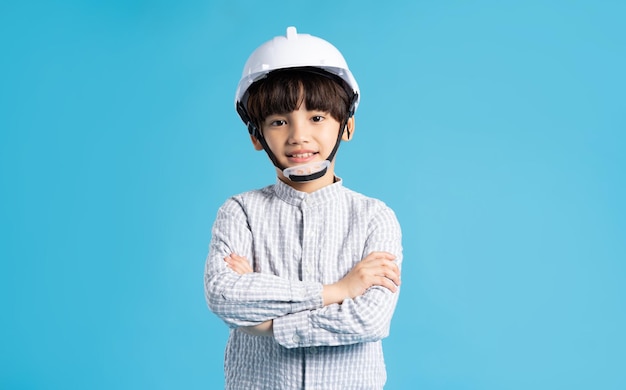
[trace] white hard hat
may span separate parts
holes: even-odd
[[[249,57],[244,67],[242,77],[237,88],[235,100],[235,105],[240,102],[245,93],[252,84],[274,70],[287,68],[308,67],[314,67],[322,69],[343,79],[357,96],[353,108],[355,112],[359,102],[360,94],[359,88],[344,58],[337,48],[323,39],[307,34],[298,34],[294,26],[287,28],[286,36],[278,36],[258,47]]]

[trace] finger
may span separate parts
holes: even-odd
[[[381,276],[386,278],[392,281],[395,285],[399,286],[401,283],[400,273],[398,268],[395,264],[391,263],[386,263],[388,264],[383,264],[378,267],[376,276]]]
[[[229,265],[230,268],[235,272],[241,275],[248,273],[245,268],[242,267],[238,265]]]
[[[371,259],[373,260],[366,261],[360,264],[360,268],[367,271],[368,270],[371,272],[381,272],[381,270],[386,272],[389,271],[400,275],[399,268],[396,263],[391,260],[385,259]]]
[[[238,254],[233,253],[229,256],[232,258],[236,260],[243,260],[247,261],[247,258],[243,256],[238,255]]]
[[[379,267],[369,270],[369,274],[376,278],[384,278],[389,280],[396,285],[400,285],[401,283],[400,274],[391,268],[385,267]]]
[[[235,259],[230,259],[232,260],[228,263],[233,267],[231,267],[239,273],[243,274],[244,273],[252,273],[253,271],[252,267],[249,263],[247,259],[244,257],[239,257]]]
[[[224,260],[227,264],[228,267],[234,270],[237,270],[241,269],[242,263],[242,261],[238,259],[233,259],[233,258],[229,256],[225,258],[224,259]]]
[[[378,281],[377,285],[386,288],[392,292],[394,293],[398,291],[398,286],[391,281],[390,279],[383,277],[381,277]]]
[[[228,257],[223,260],[226,262],[226,266],[229,268],[234,269],[237,267],[237,263],[236,262],[231,259],[233,258]]]
[[[241,274],[245,273],[249,273],[253,271],[251,269],[250,267],[245,265],[246,264],[234,264],[231,268],[237,272]]]
[[[234,265],[240,264],[240,260],[236,259],[232,257],[229,256],[224,259],[227,264],[231,266],[236,266]]]
[[[401,272],[400,269],[396,263],[390,262],[392,263],[387,264],[388,270],[399,280],[401,276]]]
[[[385,274],[385,276],[386,278],[391,281],[397,286],[399,286],[401,283],[400,275],[394,272],[389,272]]]
[[[235,254],[231,254],[231,255],[224,259],[228,262],[232,264],[239,264],[248,263],[247,259],[245,257],[239,256]]]

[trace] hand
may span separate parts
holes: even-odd
[[[237,273],[241,275],[248,273],[252,273],[253,270],[250,264],[246,258],[233,253],[230,255],[223,259],[227,264],[227,266]]]
[[[372,252],[362,260],[354,266],[352,270],[343,278],[337,282],[331,285],[325,285],[323,291],[324,306],[334,303],[340,303],[347,298],[354,298],[364,294],[366,290],[373,286],[381,286],[386,288],[395,293],[400,285],[400,271],[397,265],[392,261],[396,258],[393,254],[386,252]]]

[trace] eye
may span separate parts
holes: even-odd
[[[282,119],[275,119],[273,120],[271,119],[267,122],[269,122],[269,126],[276,127],[282,126],[286,124],[286,121]]]
[[[314,122],[320,122],[324,120],[324,116],[320,115],[316,115],[311,118],[311,120]]]

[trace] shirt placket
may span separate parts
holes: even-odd
[[[302,281],[316,281],[315,271],[317,234],[319,233],[319,229],[315,214],[313,213],[311,197],[305,197],[302,202],[301,208],[302,212],[303,233],[302,242]]]
[[[303,239],[302,240],[302,281],[318,281],[317,271],[317,257],[319,253],[318,242],[319,244],[318,236],[323,228],[318,214],[314,212],[314,205],[311,197],[305,197],[302,202]],[[306,389],[317,389],[320,385],[320,368],[317,360],[318,349],[314,347],[303,348],[304,368],[304,381]]]

